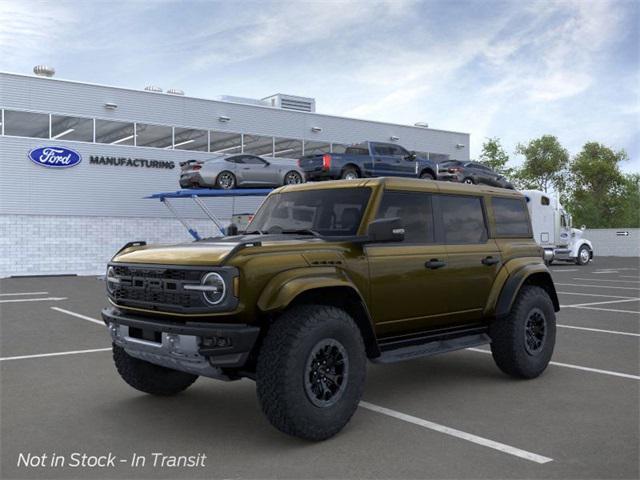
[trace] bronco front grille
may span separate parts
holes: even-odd
[[[125,307],[136,307],[145,309],[175,313],[200,313],[224,310],[237,305],[237,300],[232,295],[228,295],[229,299],[214,307],[205,301],[201,292],[183,289],[185,284],[199,284],[203,276],[214,269],[205,269],[198,267],[174,267],[122,264],[111,264],[119,283],[110,283],[111,289],[108,293],[113,301],[118,305]],[[232,279],[237,270],[227,267],[221,267],[214,270],[228,279]]]

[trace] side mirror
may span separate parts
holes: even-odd
[[[235,223],[231,223],[226,229],[225,234],[227,236],[233,236],[238,235],[238,227]]]
[[[370,243],[393,242],[400,242],[404,240],[405,230],[402,225],[401,221],[399,217],[395,217],[391,218],[384,218],[375,220],[369,223],[367,233],[367,239]]]
[[[582,225],[581,228],[582,232],[583,231],[586,229],[586,225]]]
[[[410,151],[408,155],[404,158],[407,160],[413,161],[416,160],[417,156],[415,151]]]

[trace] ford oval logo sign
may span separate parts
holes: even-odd
[[[62,147],[53,147],[43,147],[34,149],[29,152],[28,156],[31,161],[38,165],[50,168],[67,168],[72,167],[78,164],[82,161],[81,155],[73,150]]]

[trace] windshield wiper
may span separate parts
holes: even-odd
[[[283,230],[282,233],[285,234],[295,234],[312,235],[316,237],[321,237],[320,233],[314,230],[310,229],[296,229],[294,230]]]

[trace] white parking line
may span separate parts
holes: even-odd
[[[0,293],[0,296],[15,296],[34,295],[47,295],[50,293],[48,292],[21,292],[17,293]]]
[[[632,290],[636,290],[634,291],[640,290],[640,287],[623,287],[615,285],[597,285],[583,284],[561,283],[555,283],[555,285],[566,286],[586,287],[591,288],[609,288],[613,289]]]
[[[49,297],[45,298],[40,298],[18,299],[12,299],[0,300],[0,303],[12,303],[25,302],[46,301],[58,301],[67,300],[67,297]]]
[[[570,272],[579,271],[582,269],[551,269],[552,272]]]
[[[592,332],[605,333],[621,335],[630,336],[640,337],[640,334],[636,333],[615,331],[600,329],[584,327],[573,326],[561,324],[557,324],[556,327],[571,329],[587,331]]]
[[[102,321],[67,310],[61,308],[55,307],[49,307],[53,310],[72,316],[91,322],[98,324],[105,327],[105,323]]]
[[[429,429],[471,442],[486,447],[540,464],[544,464],[553,461],[553,459],[530,452],[498,442],[445,426],[426,420],[367,402],[361,401],[359,405],[363,408]]]
[[[619,299],[606,301],[577,304],[569,305],[561,305],[561,308],[574,308],[605,304],[618,303],[622,303],[636,301],[640,300],[640,298],[631,298],[627,299]],[[54,308],[56,307],[51,307]]]
[[[574,308],[591,310],[604,311],[618,313],[623,313],[640,315],[640,312],[631,310],[610,309],[597,307],[584,306],[582,307],[576,307]]]
[[[598,278],[597,280],[586,278],[574,277],[573,280],[577,280],[596,281],[601,282],[622,283],[640,283],[640,281],[636,280],[618,280],[602,279]]]
[[[608,270],[604,271],[596,271],[592,273],[594,274],[606,274],[619,273],[619,271],[617,270]]]
[[[595,294],[591,293],[571,292],[558,291],[555,293],[559,294],[574,295],[580,296],[599,297],[614,298],[627,299],[631,299],[636,297],[617,296],[613,295]]]
[[[636,276],[638,275],[634,276],[621,275],[618,277],[623,278],[630,278],[637,279],[640,277]]]
[[[93,349],[72,351],[50,353],[42,354],[28,355],[8,357],[1,357],[0,361],[8,361],[26,359],[38,358],[58,356],[70,355],[99,352],[110,351],[113,349],[110,347],[108,348]]]
[[[602,374],[619,377],[632,379],[636,380],[640,380],[640,376],[623,373],[612,371],[598,369],[577,365],[551,361],[548,364],[573,369]],[[467,348],[466,350],[488,354],[492,354],[490,351],[476,348]]]

